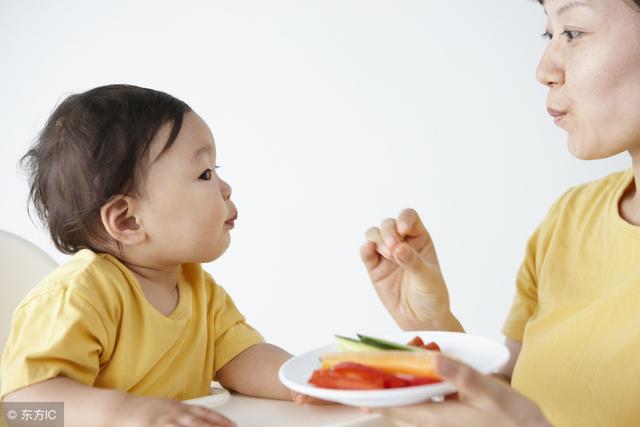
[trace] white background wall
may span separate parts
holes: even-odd
[[[536,2],[527,0],[385,1],[363,0],[283,1],[70,1],[0,0],[0,227],[34,241],[62,263],[67,258],[55,251],[46,233],[32,224],[26,213],[27,183],[16,165],[58,101],[68,94],[111,83],[129,83],[160,89],[185,100],[210,124],[217,142],[222,176],[232,184],[240,214],[230,250],[219,260],[206,266],[233,296],[241,309],[269,340],[297,353],[331,340],[333,332],[388,331],[396,328],[375,296],[357,254],[366,229],[408,206],[418,209],[435,239],[452,298],[453,308],[469,331],[496,338],[508,309],[526,240],[551,204],[568,187],[629,166],[627,155],[596,162],[577,161],[567,151],[563,132],[555,127],[545,111],[546,90],[534,80],[535,65],[543,49],[544,12]]]

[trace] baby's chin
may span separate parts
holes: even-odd
[[[201,263],[205,263],[212,262],[216,260],[222,256],[227,250],[230,244],[231,239],[229,234],[227,232],[227,238],[223,241],[217,241],[216,244],[207,250],[203,251],[204,255],[203,259],[197,262]]]

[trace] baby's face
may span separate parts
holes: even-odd
[[[170,127],[165,125],[151,143],[149,155],[150,162],[142,188],[141,194],[137,199],[139,220],[148,237],[147,241],[157,262],[168,264],[190,262],[202,263],[214,260],[224,252],[230,243],[230,231],[237,216],[236,206],[230,201],[231,187],[216,174],[216,151],[213,136],[208,126],[196,113],[185,113],[181,129],[173,145],[158,157],[169,135]]]

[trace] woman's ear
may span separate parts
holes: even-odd
[[[122,244],[132,246],[143,242],[147,238],[146,233],[135,215],[135,205],[134,201],[131,197],[123,195],[116,195],[109,200],[101,209],[101,219],[107,233],[114,239]]]

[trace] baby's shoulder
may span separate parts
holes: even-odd
[[[81,299],[94,306],[100,306],[102,302],[113,300],[117,294],[127,287],[121,284],[129,281],[123,269],[108,255],[95,253],[86,249],[78,252],[70,259],[58,267],[40,281],[25,297],[19,307],[50,298],[63,298],[67,300]]]

